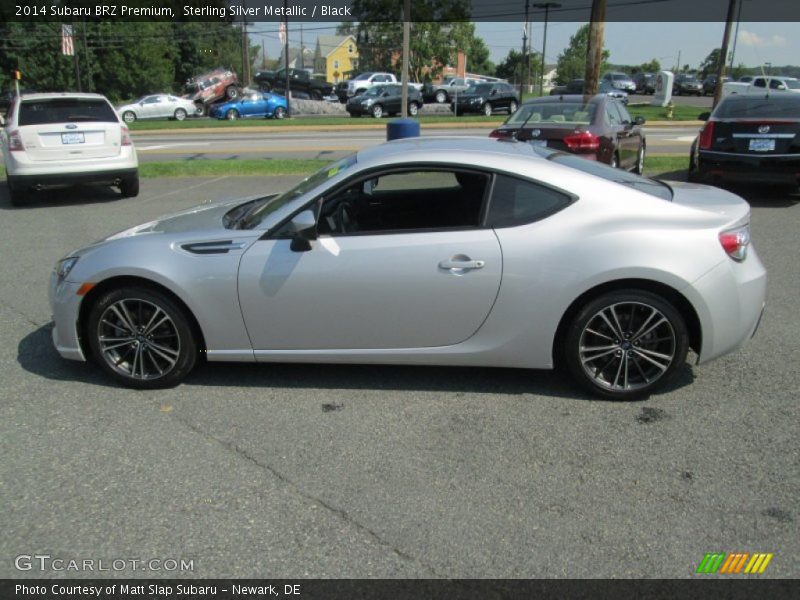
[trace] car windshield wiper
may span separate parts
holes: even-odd
[[[280,196],[278,195],[274,195],[255,200],[249,208],[245,209],[243,213],[235,219],[232,228],[235,229],[250,229],[252,226],[250,219],[256,212],[260,208],[271,202]]]

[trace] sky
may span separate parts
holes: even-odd
[[[617,64],[639,64],[657,58],[665,69],[677,63],[679,51],[681,65],[699,66],[711,50],[721,45],[725,23],[628,23],[610,22],[606,24],[605,44],[610,53],[610,62]],[[735,64],[743,63],[751,68],[768,62],[774,65],[800,64],[800,23],[766,23],[742,22],[739,27],[734,60]],[[522,50],[522,24],[518,22],[478,22],[476,26],[476,33],[483,38],[491,53],[491,61],[500,63],[511,48]],[[558,54],[568,45],[570,37],[583,23],[557,22],[548,24],[546,62],[555,64]],[[278,58],[281,48],[277,33],[277,24],[262,22],[251,25],[251,37],[255,43],[265,43],[268,58]],[[335,34],[335,26],[317,22],[303,24],[303,43],[313,50],[318,34]],[[543,25],[535,22],[532,26],[532,47],[541,53],[543,37]],[[300,45],[299,23],[290,24],[290,42],[293,46]]]

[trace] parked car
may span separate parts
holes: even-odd
[[[635,93],[636,89],[636,85],[629,75],[619,72],[611,72],[603,75],[602,80],[609,83],[614,87],[629,93]]]
[[[333,94],[334,86],[323,79],[315,77],[306,70],[289,68],[289,88],[292,94],[299,96],[304,95],[313,100],[320,100]],[[259,86],[262,91],[273,91],[285,93],[286,87],[286,69],[280,69],[276,71],[258,71],[253,79]]]
[[[643,172],[646,152],[646,139],[641,126],[646,122],[642,117],[632,118],[625,107],[618,101],[604,94],[598,94],[587,101],[584,96],[572,95],[542,97],[527,101],[497,129],[490,133],[490,137],[526,141],[534,145],[566,152],[640,174]]]
[[[760,77],[755,77],[749,82],[725,82],[723,85],[723,96],[734,94],[753,94],[762,95],[776,93],[800,93],[800,80],[792,77],[782,76],[764,76]]]
[[[703,95],[714,95],[716,91],[717,83],[717,75],[709,75],[702,81],[702,91]],[[732,78],[726,76],[722,79],[723,84],[732,81]]]
[[[215,118],[231,120],[255,118],[269,118],[282,119],[286,117],[287,111],[287,102],[285,97],[277,94],[268,93],[252,92],[235,100],[213,106],[210,116]]]
[[[423,85],[422,92],[424,102],[434,102],[442,104],[449,102],[459,94],[464,93],[470,86],[483,82],[483,80],[472,78],[452,77],[439,84],[427,83]]]
[[[390,116],[401,113],[402,101],[402,86],[397,84],[372,87],[362,94],[350,98],[346,105],[347,112],[353,117],[359,117],[363,115],[370,115],[376,118],[380,118],[384,116]],[[409,87],[407,109],[409,116],[416,116],[423,103],[421,95],[417,90]]]
[[[750,205],[730,192],[697,184],[657,182],[529,143],[473,138],[416,137],[369,148],[326,167],[285,192],[248,200],[225,200],[145,223],[78,250],[58,262],[49,283],[54,346],[65,359],[90,360],[117,382],[133,388],[173,387],[187,377],[199,360],[230,361],[455,365],[549,369],[562,364],[573,380],[595,395],[620,401],[646,396],[664,386],[682,369],[690,346],[701,364],[732,351],[755,333],[764,304],[767,274],[749,238]]]
[[[550,91],[550,95],[569,95],[584,94],[585,83],[583,79],[574,79],[564,86],[559,86],[554,88]],[[598,84],[598,92],[609,96],[620,101],[627,106],[629,101],[629,97],[628,93],[616,88],[607,81],[600,81]]]
[[[634,92],[645,95],[650,94],[654,94],[656,90],[656,75],[651,73],[638,73],[632,77],[636,87]]]
[[[710,114],[705,112],[700,118],[707,121],[691,147],[689,176],[692,181],[727,181],[777,183],[797,186],[800,182],[800,95],[788,94],[756,95],[733,94],[725,97]]]
[[[503,111],[513,114],[517,110],[519,103],[517,92],[513,86],[507,83],[479,83],[468,88],[463,94],[458,94],[457,102],[451,102],[451,110],[457,114],[481,113],[488,117],[499,111]]]
[[[182,121],[188,117],[202,115],[202,110],[191,100],[184,98],[180,98],[170,94],[155,94],[142,97],[132,103],[121,106],[116,109],[118,113],[126,123],[132,123],[137,120],[148,119],[171,119]]]
[[[101,183],[118,186],[124,198],[139,195],[138,159],[127,128],[106,98],[98,94],[76,93],[23,94],[12,106],[0,137],[0,146],[3,151],[7,185],[12,205],[18,206],[27,202],[29,190],[51,185]]]
[[[241,87],[235,72],[222,66],[210,71],[200,74],[188,80],[185,86],[187,93],[184,97],[192,101],[200,112],[201,109],[203,114],[208,114],[209,106],[223,99],[232,100],[238,97],[241,93]]]
[[[703,94],[703,85],[694,74],[680,74],[675,77],[673,85],[673,95],[688,95],[693,94],[699,96]]]

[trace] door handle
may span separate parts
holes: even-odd
[[[460,260],[448,259],[440,262],[438,266],[442,269],[449,270],[455,270],[478,269],[485,267],[485,261],[481,260]]]

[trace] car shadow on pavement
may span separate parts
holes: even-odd
[[[30,192],[24,204],[16,207],[11,205],[7,186],[3,184],[0,188],[0,210],[20,210],[35,209],[69,205],[83,204],[105,203],[121,199],[121,194],[117,189],[110,186],[90,185],[79,185],[67,187],[56,187]]]
[[[552,371],[502,368],[467,367],[357,365],[341,364],[235,363],[204,363],[187,378],[186,384],[195,386],[273,388],[291,389],[302,388],[389,391],[419,391],[521,395],[529,394],[551,397],[598,401],[594,397],[582,392],[563,377]],[[119,387],[93,364],[62,359],[53,346],[51,336],[53,324],[49,323],[29,333],[18,344],[18,363],[29,373],[52,380],[78,382],[105,387]],[[687,363],[682,366],[677,375],[659,394],[671,392],[691,384],[695,378],[691,366]]]

